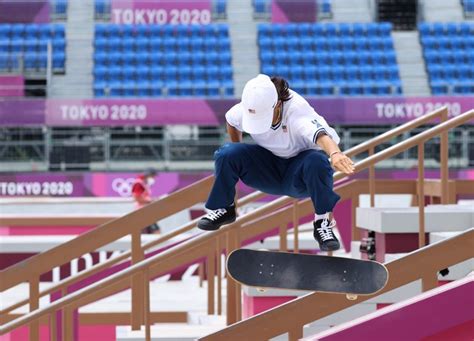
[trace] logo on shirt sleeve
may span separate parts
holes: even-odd
[[[311,123],[315,124],[317,129],[321,128],[323,126],[315,119],[311,121]]]

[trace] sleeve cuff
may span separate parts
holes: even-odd
[[[324,128],[319,128],[321,129],[318,129],[315,133],[313,137],[313,141],[316,145],[317,138],[318,139],[321,134],[325,135],[330,136]]]

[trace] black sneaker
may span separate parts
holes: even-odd
[[[330,222],[329,219],[321,219],[313,222],[314,230],[313,235],[316,241],[319,243],[321,251],[334,251],[340,249],[340,244],[338,240],[333,231],[333,229],[336,225],[336,222],[333,218]]]
[[[200,219],[197,224],[197,227],[202,230],[211,231],[218,230],[222,225],[231,223],[235,221],[236,219],[235,206],[229,206],[231,207],[223,208],[219,209],[210,211],[207,215]]]

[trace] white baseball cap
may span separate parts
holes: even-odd
[[[278,96],[276,88],[269,76],[260,73],[258,76],[248,81],[243,89],[241,102],[242,114],[242,127],[245,132],[252,134],[261,134],[267,132],[271,127],[273,119],[273,112],[278,100]]]

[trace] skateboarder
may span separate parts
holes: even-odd
[[[240,179],[249,186],[269,194],[286,195],[297,198],[311,197],[315,209],[314,238],[318,241],[321,250],[330,251],[339,249],[340,244],[333,231],[336,222],[332,214],[334,206],[340,198],[333,190],[333,168],[347,174],[352,174],[354,170],[353,162],[339,150],[338,144],[340,139],[335,130],[328,125],[324,118],[317,114],[304,98],[290,89],[287,80],[261,74],[247,82],[243,90],[241,102],[232,107],[226,114],[227,130],[232,142],[224,145],[214,153],[215,165],[215,181],[206,204],[209,213],[198,222],[199,229],[210,231],[219,229],[223,225],[235,221],[236,217],[234,202],[236,182]],[[243,131],[250,134],[256,144],[241,144]]]

